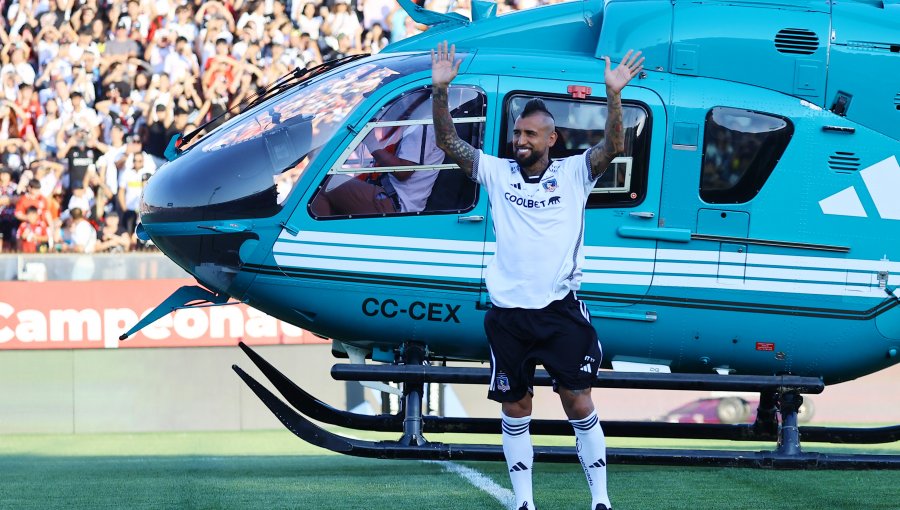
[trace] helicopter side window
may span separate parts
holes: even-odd
[[[539,96],[532,94],[516,94],[507,99],[505,121],[506,143],[501,146],[500,157],[513,159],[512,143],[515,120],[524,108],[527,101],[535,97],[540,97],[554,117],[557,131],[557,141],[550,150],[550,158],[559,159],[584,153],[587,149],[603,140],[607,113],[606,102],[598,100],[573,100],[567,97]],[[650,121],[647,110],[638,104],[623,104],[623,118],[625,133],[625,151],[623,155],[615,158],[595,185],[587,202],[587,207],[628,207],[638,205],[645,197],[649,155]]]
[[[707,203],[745,203],[757,195],[771,174],[785,150],[793,134],[793,124],[786,118],[770,114],[734,108],[715,107],[707,114],[706,121],[700,190],[700,198]]]
[[[409,214],[461,212],[472,208],[477,200],[477,186],[437,147],[432,117],[431,86],[405,92],[381,108],[366,125],[337,160],[310,203],[310,213],[317,218],[358,217]],[[459,136],[478,149],[483,145],[486,100],[483,92],[473,87],[451,87],[449,92],[450,108]]]

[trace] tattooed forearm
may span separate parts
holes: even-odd
[[[608,110],[604,140],[590,149],[591,176],[596,179],[606,170],[612,160],[619,154],[624,152],[624,140],[623,117],[620,93],[607,90],[607,106]]]
[[[454,126],[449,110],[448,97],[448,86],[433,86],[433,118],[436,136],[436,145],[454,160],[467,175],[471,176],[476,155],[476,149],[459,137]]]

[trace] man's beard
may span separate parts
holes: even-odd
[[[520,157],[518,151],[514,151],[514,158],[521,168],[527,168],[533,165],[539,161],[543,155],[531,149],[530,151],[530,155],[526,157]]]

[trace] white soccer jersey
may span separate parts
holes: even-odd
[[[500,307],[539,309],[579,288],[584,257],[583,250],[584,211],[586,202],[595,181],[591,179],[588,152],[553,162],[536,183],[526,182],[516,162],[487,155],[480,151],[471,177],[486,188],[490,200],[496,238],[496,253],[487,265],[486,284],[493,304]]]
[[[445,156],[444,152],[437,147],[433,131],[426,126],[418,125],[405,128],[396,155],[401,159],[424,165],[436,165],[442,163]],[[406,180],[401,180],[392,174],[387,174],[398,196],[401,206],[401,212],[416,212],[424,210],[439,172],[438,170],[414,171]],[[427,134],[423,140],[423,133]]]

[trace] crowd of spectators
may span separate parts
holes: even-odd
[[[43,252],[96,252],[127,251],[142,247],[133,232],[142,186],[164,161],[164,151],[173,134],[187,132],[213,118],[296,67],[309,67],[350,54],[376,53],[391,42],[414,35],[427,27],[417,25],[393,0],[0,0],[0,251]],[[469,17],[469,0],[426,0],[425,7],[440,12],[456,11]],[[501,13],[558,1],[552,0],[508,0],[498,6]]]

